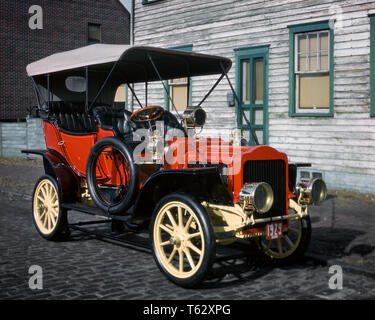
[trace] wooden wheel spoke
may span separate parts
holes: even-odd
[[[169,257],[168,258],[167,262],[170,263],[171,263],[171,262],[175,255],[177,251],[177,249],[175,245]]]
[[[177,226],[176,222],[172,214],[168,209],[167,212],[166,212],[169,219],[174,229],[175,228],[176,230]]]
[[[288,230],[295,233],[299,233],[299,230],[294,228],[289,227],[289,229]]]
[[[50,216],[52,224],[52,227],[54,227],[56,223],[56,216],[58,215],[54,216],[55,215],[51,212]]]
[[[41,219],[45,216],[46,212],[46,210],[43,210],[43,213],[40,213],[39,211],[39,218]]]
[[[54,217],[57,217],[58,215],[57,211],[53,208],[51,208],[50,213],[51,211],[51,215]]]
[[[171,235],[173,234],[173,230],[168,227],[167,225],[160,224],[160,228]]]
[[[52,199],[54,189],[53,191],[53,189],[52,185],[48,185],[50,198]]]
[[[171,245],[171,243],[169,240],[161,243],[160,242],[160,246],[165,247],[163,246]]]
[[[178,225],[179,227],[183,227],[183,219],[182,208],[180,207],[178,207]]]
[[[194,251],[198,254],[201,255],[202,251],[198,248],[190,241],[188,243],[188,247]]]
[[[44,199],[44,201],[43,199],[44,202],[47,197],[46,193],[44,189],[44,186],[42,186],[40,190]]]
[[[57,202],[57,193],[53,193],[52,198],[51,196],[51,200],[53,203]]]
[[[197,233],[189,234],[188,238],[189,240],[196,237],[201,236],[202,236],[201,232],[195,232]]]
[[[266,248],[268,249],[266,250],[269,250],[272,244],[272,240],[269,240]]]
[[[184,229],[185,229],[186,232],[189,228],[193,220],[193,216],[191,214],[190,217],[189,217]]]
[[[179,250],[179,272],[183,272],[184,266],[184,252],[181,250]]]
[[[51,194],[50,186],[48,183],[45,187],[46,194],[49,200],[50,200]]]
[[[292,243],[291,239],[286,235],[284,237],[284,238],[287,243],[291,249],[292,248],[294,247],[293,241]]]
[[[192,270],[195,268],[195,264],[193,259],[190,253],[190,251],[187,247],[184,251],[184,252],[186,256],[190,266]]]
[[[47,222],[48,220],[47,224],[47,228],[48,230],[51,229],[51,218],[49,213],[47,211],[46,217],[47,215]]]
[[[47,227],[48,217],[48,213],[47,215],[45,210],[44,215],[43,225],[46,229]]]
[[[281,239],[277,239],[278,252],[281,254],[283,253]]]
[[[42,195],[38,195],[37,198],[38,198],[40,202],[44,203],[45,199],[42,197],[40,196]]]

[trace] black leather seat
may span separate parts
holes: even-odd
[[[102,106],[98,106],[93,108],[93,114],[98,123],[102,129],[110,130],[114,131],[115,135],[120,136],[126,135],[131,133],[133,129],[137,129],[135,123],[130,120],[130,116],[132,113],[126,110],[116,109],[112,107]]]
[[[84,133],[82,134],[92,133],[97,131],[97,125],[93,116],[86,113],[84,104],[81,104],[69,102],[57,101],[59,102],[50,102],[49,109],[49,116],[57,122],[58,127],[64,130],[75,133]]]

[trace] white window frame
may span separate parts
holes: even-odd
[[[327,114],[330,110],[330,107],[326,108],[300,108],[299,103],[299,92],[300,94],[299,79],[300,75],[317,74],[326,75],[330,76],[330,63],[332,58],[330,54],[330,29],[315,31],[305,32],[294,33],[294,44],[295,42],[294,51],[294,66],[295,88],[295,104],[296,112],[301,113],[321,113],[327,110]],[[306,65],[309,66],[309,35],[317,35],[317,64],[321,62],[320,59],[321,54],[319,36],[322,33],[326,33],[328,36],[327,42],[328,40],[327,53],[328,59],[327,64],[328,70],[321,70],[317,68],[319,70],[313,71],[299,71],[298,68],[299,59],[298,42],[298,36],[302,35],[306,35],[306,54],[307,52],[306,61]]]

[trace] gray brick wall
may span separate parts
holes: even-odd
[[[25,119],[28,113],[25,107],[30,107],[36,104],[35,94],[33,89],[32,82],[27,76],[26,71],[27,64],[55,53],[88,45],[88,23],[101,24],[101,39],[103,43],[124,44],[129,44],[130,28],[129,24],[130,18],[129,14],[118,0],[99,1],[95,0],[60,0],[56,1],[34,0],[2,0],[0,12],[0,59],[1,63],[0,72],[1,76],[0,87],[0,120],[8,120]],[[43,10],[43,30],[30,30],[28,23],[31,16],[28,12],[31,5],[40,5]]]

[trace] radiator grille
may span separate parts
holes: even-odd
[[[286,173],[285,162],[282,160],[253,160],[245,162],[243,170],[243,183],[262,182],[266,182],[272,187],[274,194],[274,203],[272,207],[269,212],[261,216],[265,217],[276,216],[280,215],[285,214],[286,202]]]

